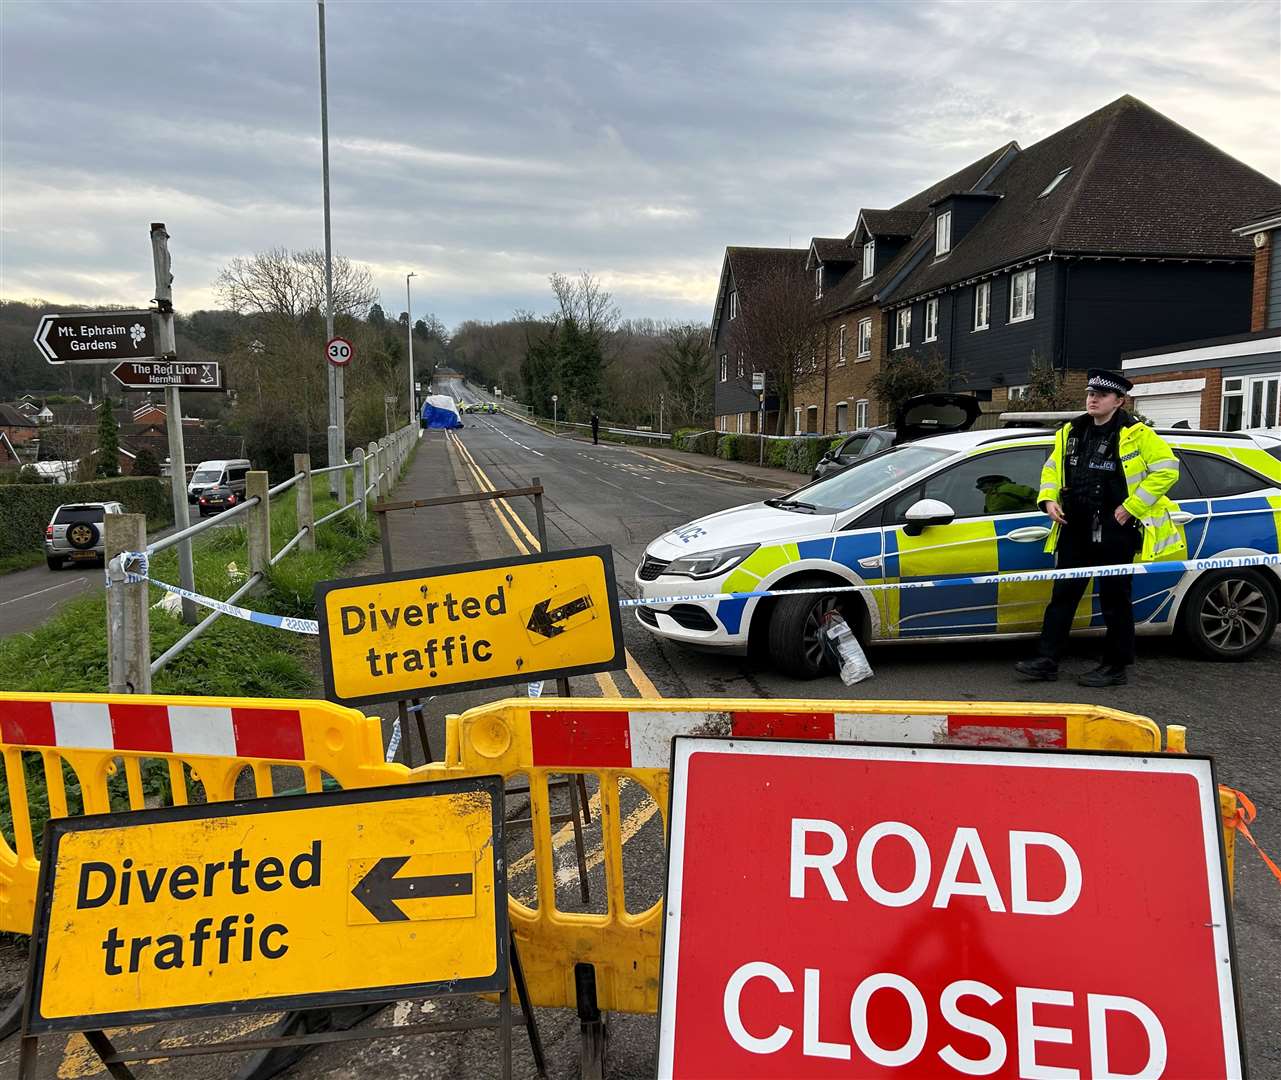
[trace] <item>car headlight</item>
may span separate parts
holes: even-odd
[[[705,578],[719,575],[741,562],[759,547],[758,543],[714,550],[676,559],[669,564],[662,572],[666,575],[686,576],[693,578]]]

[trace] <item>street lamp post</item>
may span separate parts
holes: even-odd
[[[410,412],[409,423],[412,428],[415,424],[417,417],[413,349],[413,330],[412,307],[410,289],[410,278],[417,276],[415,272],[408,272],[406,277],[408,340],[409,376],[409,390]]]
[[[334,338],[334,318],[332,292],[332,253],[328,129],[325,0],[318,0],[318,13],[320,80],[325,257],[325,302],[326,342]],[[345,461],[345,424],[344,375],[342,367],[326,362],[328,373],[329,399],[328,462],[331,467]],[[336,495],[346,487],[342,472],[333,472],[329,477],[331,493]]]

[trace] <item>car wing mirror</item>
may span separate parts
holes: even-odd
[[[933,499],[922,499],[910,506],[905,515],[904,534],[911,536],[920,535],[926,527],[949,524],[955,517],[955,511],[947,503]]]

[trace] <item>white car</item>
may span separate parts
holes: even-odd
[[[700,601],[697,596],[829,585],[868,585],[1053,568],[1053,556],[1043,550],[1050,522],[1036,505],[1040,473],[1055,434],[1047,430],[972,431],[936,436],[892,448],[779,498],[725,510],[672,530],[649,545],[635,576],[637,596],[652,603],[636,609],[640,624],[655,635],[687,645],[742,654],[755,642],[789,675],[814,678],[829,666],[819,623],[832,608],[840,611],[863,642],[990,638],[1038,633],[1051,586],[1048,582],[978,585]],[[1162,429],[1181,462],[1180,479],[1171,492],[1187,529],[1190,558],[1278,553],[1281,527],[1281,448],[1274,439],[1246,434]],[[1281,606],[1281,570],[1261,566],[1190,574],[1176,571],[1136,576],[1133,601],[1139,634],[1184,633],[1203,654],[1219,659],[1245,659],[1271,638]],[[1078,630],[1102,631],[1097,596],[1078,616]]]
[[[49,570],[60,570],[66,561],[105,563],[105,517],[126,512],[124,506],[118,501],[65,504],[58,507],[46,528],[45,541],[46,559]]]

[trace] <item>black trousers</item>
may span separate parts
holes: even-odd
[[[1059,539],[1057,567],[1064,568],[1131,563],[1141,544],[1141,533],[1133,526],[1119,527],[1113,522],[1107,522],[1099,542],[1093,542],[1085,528],[1064,529]],[[1135,662],[1135,628],[1132,604],[1132,575],[1100,578],[1098,591],[1106,632],[1101,661],[1109,666],[1124,666]],[[1055,580],[1050,601],[1045,612],[1040,640],[1040,655],[1059,661],[1067,642],[1077,608],[1092,578]]]

